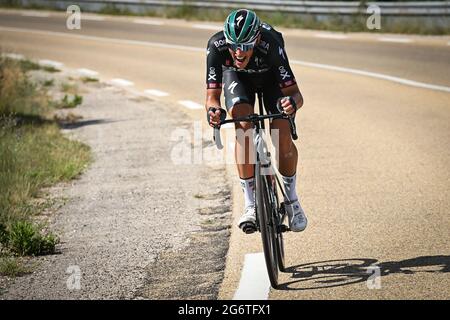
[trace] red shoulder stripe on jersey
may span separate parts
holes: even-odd
[[[222,83],[207,83],[207,89],[213,89],[220,88],[222,87]]]
[[[296,84],[296,80],[295,79],[291,79],[293,80],[290,80],[283,82],[279,84],[280,88],[286,88]]]

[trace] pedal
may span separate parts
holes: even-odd
[[[247,234],[251,234],[257,231],[255,224],[248,222],[244,223],[243,223],[239,226],[243,231],[243,232]]]
[[[279,232],[283,233],[284,232],[290,231],[290,229],[287,225],[283,224],[282,223],[279,227]]]

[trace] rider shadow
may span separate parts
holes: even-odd
[[[336,287],[354,284],[367,281],[374,276],[374,271],[379,270],[379,276],[386,276],[392,274],[408,274],[412,275],[420,273],[446,273],[450,272],[450,256],[439,255],[437,256],[423,256],[399,261],[379,262],[375,259],[361,258],[338,260],[331,260],[311,263],[294,266],[287,268],[285,272],[292,273],[292,278],[297,279],[280,285],[278,289],[291,290],[310,290]],[[302,287],[294,287],[295,284],[302,284]]]

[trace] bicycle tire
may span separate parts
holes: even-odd
[[[273,223],[271,206],[269,198],[267,181],[265,176],[261,175],[261,170],[259,162],[255,167],[256,193],[256,209],[258,217],[266,265],[271,286],[274,288],[278,288],[278,269],[277,246],[275,235],[276,233]]]

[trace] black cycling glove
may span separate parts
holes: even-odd
[[[277,106],[278,110],[282,113],[284,112],[282,107],[281,106],[281,101],[287,98],[290,102],[293,107],[294,107],[296,113],[297,109],[297,105],[293,97],[291,96],[285,96],[287,97],[282,97],[277,100]]]
[[[210,116],[209,112],[212,111],[214,113],[218,110],[220,110],[221,114],[220,115],[220,120],[223,121],[226,119],[226,112],[223,108],[209,107],[208,111],[207,112],[207,121],[209,125],[210,123]]]

